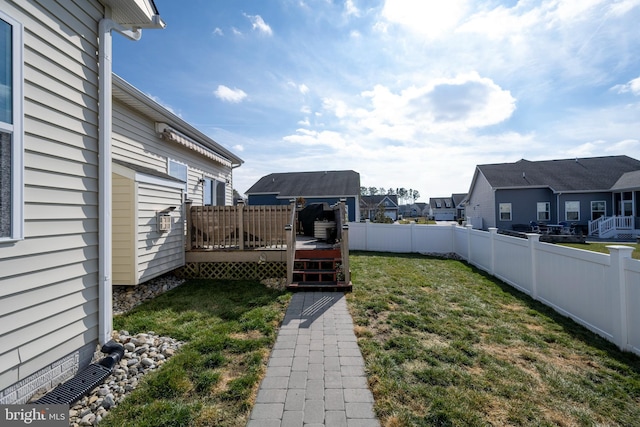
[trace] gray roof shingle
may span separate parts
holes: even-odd
[[[276,194],[280,198],[304,197],[349,196],[357,196],[360,192],[360,177],[357,172],[350,170],[343,171],[326,171],[304,172],[274,173],[264,176],[249,189],[246,191],[246,195],[269,194]]]
[[[604,191],[609,191],[626,172],[640,171],[640,161],[623,155],[617,156],[597,157],[542,161],[534,161],[522,160],[512,163],[478,165],[478,168],[493,188],[549,187],[557,192]]]

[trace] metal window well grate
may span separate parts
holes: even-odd
[[[94,388],[101,383],[110,375],[111,371],[102,365],[92,364],[86,367],[75,376],[66,382],[59,385],[50,392],[33,403],[38,404],[73,404]]]
[[[64,383],[60,384],[47,394],[32,403],[37,404],[66,404],[70,405],[79,400],[104,381],[111,373],[114,367],[122,358],[124,354],[124,347],[120,344],[113,341],[108,341],[100,350],[108,355],[96,363],[90,364],[79,372],[72,378]]]

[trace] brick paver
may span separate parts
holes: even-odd
[[[364,369],[364,362],[356,341],[352,319],[348,311],[343,293],[301,292],[293,295],[270,357],[266,374],[261,384],[248,427],[279,426],[283,427],[310,426],[381,426],[373,411],[373,396],[367,385]]]

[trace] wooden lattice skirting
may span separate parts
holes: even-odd
[[[275,262],[196,262],[188,263],[176,272],[178,277],[186,279],[212,279],[261,280],[273,278],[286,278],[286,261],[277,261]]]

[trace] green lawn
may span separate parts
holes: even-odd
[[[129,313],[115,318],[113,327],[117,330],[126,330],[133,334],[150,331],[184,341],[187,343],[157,371],[146,375],[138,388],[121,403],[101,422],[101,426],[141,427],[184,426],[245,426],[272,346],[291,295],[274,290],[252,281],[211,281],[199,280],[189,282],[138,307]]]
[[[560,245],[572,247],[580,249],[609,254],[609,250],[605,246],[616,245],[624,245],[629,246],[635,248],[632,254],[632,258],[636,259],[640,259],[640,244],[626,243],[602,242],[588,242],[586,243],[563,243]]]
[[[353,292],[347,296],[375,400],[375,409],[384,426],[503,426],[507,425],[542,426],[637,426],[640,419],[640,357],[617,350],[615,346],[525,295],[462,262],[409,255],[362,253],[351,253]]]

